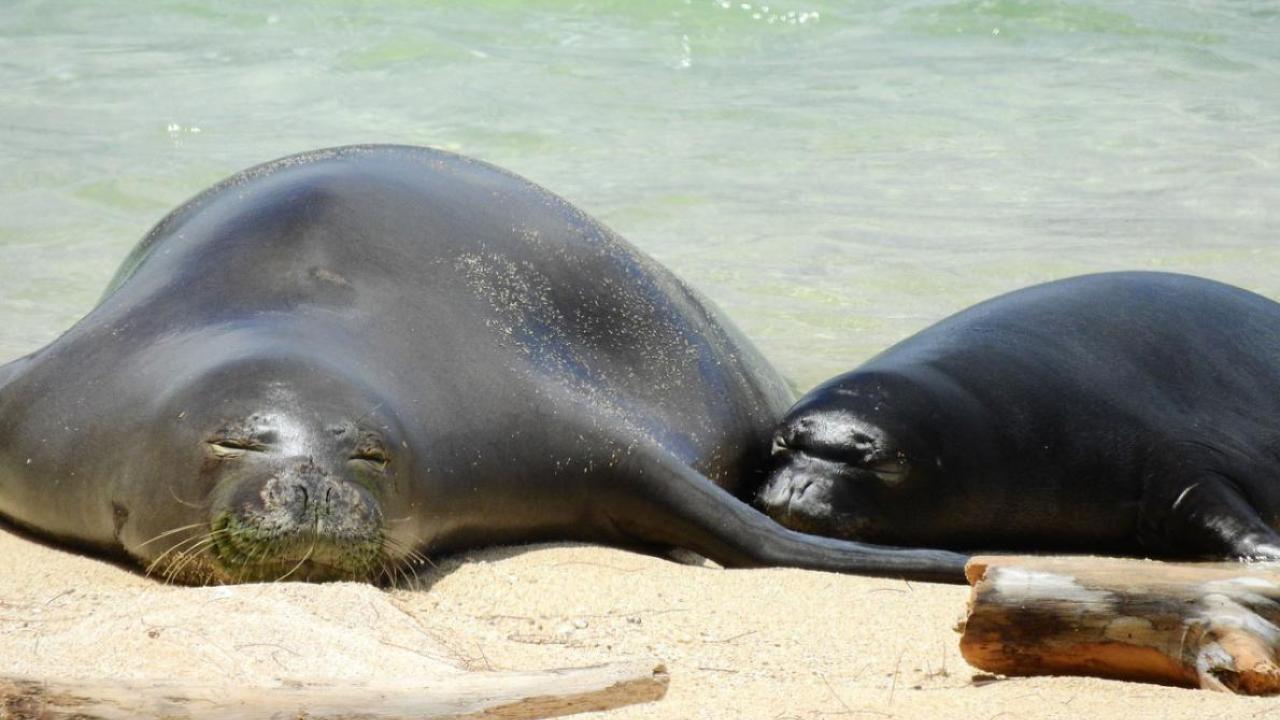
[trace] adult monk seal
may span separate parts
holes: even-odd
[[[58,541],[126,556],[176,582],[217,582],[272,579],[372,579],[394,576],[425,555],[485,545],[551,540],[592,541],[652,550],[684,547],[727,566],[787,565],[884,575],[959,580],[963,558],[949,553],[901,551],[810,537],[782,528],[741,500],[758,480],[772,425],[791,400],[782,380],[730,325],[675,277],[571,205],[525,180],[485,164],[427,148],[363,146],[319,151],[282,159],[238,174],[189,201],[159,223],[125,261],[98,307],[50,346],[0,369],[0,515]]]
[[[777,466],[757,497],[760,505],[784,524],[814,532],[877,542],[973,549],[1080,551],[1178,558],[1280,558],[1280,329],[1280,304],[1245,290],[1202,278],[1170,274],[1131,272],[1076,277],[1020,290],[971,307],[890,348],[857,369],[817,387],[798,402],[779,425],[773,445]]]

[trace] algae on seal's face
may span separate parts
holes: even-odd
[[[334,531],[323,526],[333,520],[344,520],[343,510],[327,511],[311,520],[311,524],[295,523],[283,528],[263,527],[263,523],[247,522],[231,510],[224,510],[211,523],[209,571],[239,582],[263,582],[292,579],[296,574],[299,579],[314,581],[370,578],[381,571],[383,535],[380,523],[348,523]],[[288,510],[298,509],[299,503],[292,503]]]

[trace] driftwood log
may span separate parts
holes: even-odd
[[[961,643],[962,654],[971,665],[1001,675],[1087,675],[1253,694],[1280,693],[1280,671],[1276,653],[1280,646],[1280,571],[1275,564],[1177,564],[1140,560],[1088,557],[976,557],[966,567],[973,588]]]
[[[607,709],[660,699],[665,693],[669,678],[664,666],[648,663],[620,663],[601,666],[532,673],[496,672],[459,673],[428,684],[320,684],[300,683],[258,688],[133,681],[53,681],[0,677],[0,720],[104,720],[197,719],[286,720],[336,718],[347,720],[374,720],[442,718],[546,718]]]

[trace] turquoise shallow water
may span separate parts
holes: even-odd
[[[727,2],[718,0],[401,2],[6,2],[0,27],[0,361],[46,344],[91,307],[123,255],[167,210],[212,182],[245,166],[304,149],[355,142],[401,142],[442,146],[508,167],[565,196],[671,267],[721,305],[798,386],[808,387],[968,303],[1029,283],[1091,271],[1127,268],[1181,270],[1222,279],[1280,298],[1280,6],[1269,0],[1082,2],[1040,0]]]

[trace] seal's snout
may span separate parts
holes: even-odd
[[[830,513],[831,479],[811,471],[807,463],[788,463],[776,470],[761,488],[756,499],[757,504],[764,512],[783,524],[798,530],[812,530],[816,521]]]
[[[277,512],[287,515],[299,526],[312,525],[318,532],[343,531],[350,527],[376,520],[369,512],[377,507],[365,501],[359,489],[344,479],[323,471],[309,462],[271,477],[264,483],[261,494],[263,512]]]
[[[888,440],[884,431],[854,414],[847,412],[842,408],[815,407],[784,421],[773,437],[772,452],[774,456],[800,453],[839,462],[861,463],[884,453],[888,445]]]
[[[773,468],[755,496],[755,506],[781,524],[801,532],[863,540],[869,539],[876,532],[877,476],[873,471],[853,466],[844,460],[828,457],[820,446],[815,453],[813,432],[822,426],[812,423],[794,423],[780,429],[773,439]]]
[[[247,498],[239,509],[243,516],[261,526],[274,528],[283,534],[298,533],[313,533],[322,538],[344,539],[373,535],[380,532],[382,521],[379,505],[366,489],[353,482],[343,474],[326,471],[309,459],[287,464],[284,468],[266,478],[255,498]]]
[[[341,469],[327,469],[307,458],[292,458],[280,461],[253,476],[239,478],[236,492],[214,521],[215,555],[225,572],[238,580],[324,579],[357,579],[370,575],[381,557],[384,539],[383,518],[380,504],[369,489],[348,477]]]

